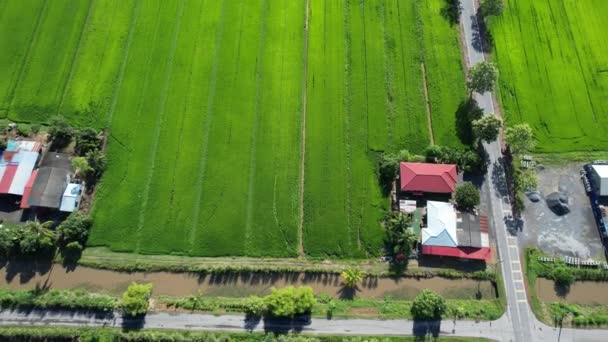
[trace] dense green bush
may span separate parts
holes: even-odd
[[[152,284],[140,284],[133,282],[123,294],[118,306],[125,315],[132,316],[144,315],[148,312],[149,302],[152,292]]]
[[[95,294],[80,290],[56,290],[54,289],[46,291],[37,289],[31,290],[11,290],[4,288],[0,288],[0,307],[5,308],[29,308],[52,309],[64,309],[106,311],[112,311],[115,307],[116,301],[114,297],[101,294]]]
[[[413,317],[418,320],[440,320],[442,316],[446,311],[447,307],[445,299],[441,296],[430,290],[424,289],[417,295],[412,304],[411,311]]]
[[[82,244],[86,241],[92,224],[92,220],[86,215],[79,213],[73,213],[57,227],[57,233],[60,240],[64,245],[71,242],[78,242]]]
[[[49,138],[52,142],[52,149],[60,149],[70,144],[73,138],[74,134],[74,130],[67,120],[61,116],[55,116],[50,119],[49,124]]]
[[[271,315],[277,317],[292,317],[299,314],[309,313],[316,302],[312,288],[308,287],[304,287],[294,288],[292,285],[278,290],[273,288],[271,294],[266,296],[264,299],[267,311]]]
[[[99,133],[93,128],[87,127],[78,131],[76,138],[75,152],[76,152],[78,156],[85,156],[89,152],[99,149],[101,140],[99,137]]]

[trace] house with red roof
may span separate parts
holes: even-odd
[[[440,164],[422,163],[400,162],[400,189],[405,192],[428,193],[439,193],[448,194],[455,191],[457,179],[457,166],[452,164]]]

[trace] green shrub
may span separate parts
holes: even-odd
[[[266,307],[264,299],[257,296],[252,296],[248,298],[248,299],[245,306],[245,312],[250,315],[255,316],[260,316],[266,311]]]
[[[430,290],[424,289],[418,294],[414,300],[411,308],[411,312],[413,317],[418,320],[440,320],[442,315],[446,311],[447,307],[445,299],[441,296]]]
[[[64,117],[60,116],[55,116],[50,119],[49,124],[49,138],[52,142],[52,147],[56,149],[60,149],[69,145],[73,138],[74,130],[69,123]]]
[[[71,242],[78,242],[82,243],[86,242],[92,223],[91,219],[87,216],[83,214],[79,213],[73,213],[57,227],[57,233],[59,238],[63,243],[67,244]]]
[[[152,290],[152,284],[144,284],[132,283],[124,293],[120,301],[119,306],[123,313],[128,316],[134,316],[143,315],[147,313],[149,305],[149,300],[151,296]]]
[[[272,289],[272,293],[264,298],[265,303],[269,314],[276,317],[292,317],[298,314],[302,314],[309,313],[316,302],[312,288],[308,287],[304,287],[294,288],[292,285],[278,290],[274,288]]]
[[[25,123],[19,123],[21,124],[17,124],[16,128],[17,134],[24,137],[29,137],[31,134],[32,136],[32,130],[30,125]]]
[[[115,308],[116,302],[115,298],[111,296],[99,294],[93,294],[80,290],[53,290],[44,291],[35,289],[33,290],[11,290],[0,287],[0,306],[3,308],[28,308],[51,309],[64,309],[106,311],[111,311]]]
[[[575,278],[572,272],[565,266],[559,266],[554,268],[551,275],[556,284],[567,287],[574,283],[575,279]]]

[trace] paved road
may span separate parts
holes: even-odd
[[[507,232],[507,228],[504,218],[510,216],[510,207],[507,195],[504,169],[502,165],[502,156],[500,146],[497,141],[491,144],[483,144],[490,158],[490,165],[486,175],[487,193],[491,209],[491,215],[496,234],[503,278],[506,287],[507,311],[507,318],[512,324],[516,341],[532,341],[532,331],[535,318],[530,309],[527,299],[517,238]],[[476,14],[476,6],[474,0],[462,0],[463,9],[461,19],[461,23],[464,34],[466,50],[468,59],[467,63],[469,67],[485,60],[482,49]],[[475,98],[486,115],[494,115],[494,104],[491,93],[475,94]]]
[[[137,327],[149,329],[168,329],[243,332],[298,332],[308,334],[360,335],[422,335],[432,333],[446,336],[453,335],[467,337],[483,337],[501,341],[513,341],[513,330],[509,320],[504,316],[495,321],[476,322],[472,321],[448,321],[425,323],[418,323],[406,320],[334,319],[335,320],[315,319],[305,322],[282,322],[248,321],[242,316],[177,313],[149,313],[143,321],[125,321],[118,315],[97,316],[72,312],[46,311],[19,312],[13,311],[1,311],[0,316],[0,325],[54,326],[103,327]],[[533,333],[534,338],[527,341],[608,341],[607,330],[588,330],[558,329],[545,326]]]

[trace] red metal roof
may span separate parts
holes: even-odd
[[[38,169],[37,169],[32,172],[32,173],[24,189],[24,194],[23,194],[20,206],[22,209],[29,208],[30,208],[30,205],[28,204],[29,196],[31,192],[33,185],[34,182],[38,173]]]
[[[436,193],[452,193],[455,189],[457,179],[456,170],[456,165],[450,164],[411,163],[405,162],[401,162],[400,167],[401,191],[412,191]]]
[[[438,246],[422,245],[422,253],[429,255],[443,256],[479,260],[483,260],[488,261],[491,257],[491,249],[489,248],[456,247],[448,247]]]
[[[8,193],[18,168],[18,164],[8,164],[0,182],[0,193],[6,194]]]

